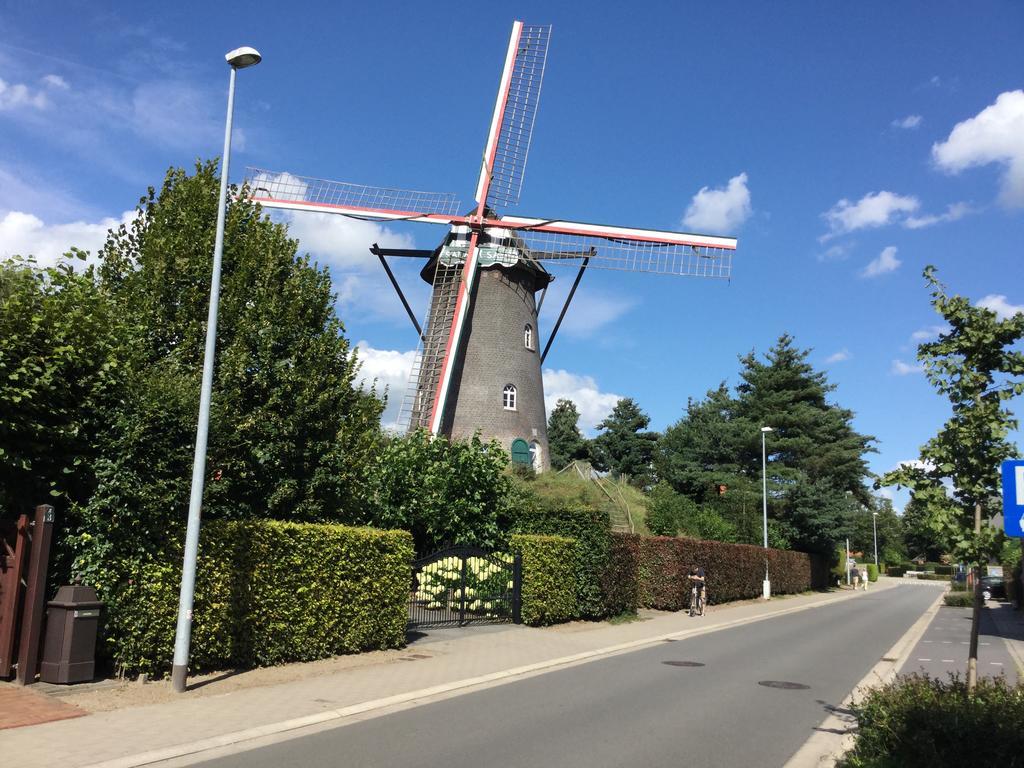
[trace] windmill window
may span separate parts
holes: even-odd
[[[526,324],[524,330],[524,346],[528,349],[533,350],[533,330],[531,324]]]
[[[516,410],[517,406],[517,391],[515,386],[511,384],[507,384],[503,390],[503,408],[506,410]]]

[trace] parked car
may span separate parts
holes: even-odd
[[[981,578],[982,595],[984,599],[1005,599],[1005,585],[1002,576],[985,576]]]

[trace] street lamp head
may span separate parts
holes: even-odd
[[[773,432],[774,430],[773,428],[768,426],[763,426],[765,427],[761,427],[760,431],[763,433]]]
[[[878,512],[874,512],[872,513],[874,517],[877,517],[879,513]]]
[[[226,61],[235,69],[241,69],[258,64],[261,60],[261,55],[256,49],[244,46],[231,51],[225,56]]]

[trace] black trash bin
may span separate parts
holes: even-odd
[[[40,668],[40,678],[43,682],[65,684],[90,681],[94,678],[96,640],[102,603],[98,601],[94,588],[77,585],[60,587],[53,601],[48,603],[47,624],[43,656]]]

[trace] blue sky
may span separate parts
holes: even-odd
[[[856,412],[856,427],[881,441],[870,465],[880,473],[912,457],[948,413],[915,366],[915,344],[938,324],[919,273],[930,262],[952,290],[1005,312],[1024,306],[1021,260],[1024,231],[1024,5],[1015,2],[707,3],[492,3],[471,10],[464,4],[190,3],[149,7],[108,2],[0,3],[0,253],[31,252],[51,260],[72,244],[93,249],[168,167],[220,154],[228,72],[222,54],[239,45],[255,45],[265,61],[239,74],[231,178],[240,181],[246,166],[377,185],[454,192],[469,207],[512,19],[555,25],[522,200],[514,214],[736,235],[740,239],[731,282],[590,271],[546,363],[547,395],[575,397],[592,426],[620,396],[634,396],[660,430],[678,418],[687,402],[723,380],[736,383],[739,353],[766,350],[783,331],[791,333],[837,386],[835,400]],[[372,241],[432,248],[444,234],[440,227],[352,224],[344,219],[288,215],[300,245],[332,270],[348,335],[363,346],[367,372],[401,391],[416,336],[368,248]],[[421,314],[428,294],[408,263],[397,267]],[[555,312],[573,274],[559,271],[546,307]],[[554,318],[542,317],[542,339]]]

